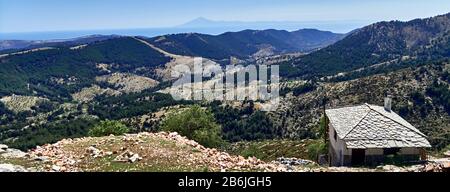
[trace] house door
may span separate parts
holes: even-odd
[[[365,149],[352,149],[352,156],[351,161],[352,165],[363,165],[365,161]]]

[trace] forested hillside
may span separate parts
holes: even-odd
[[[268,55],[295,52],[309,52],[319,48],[325,47],[341,39],[344,35],[312,29],[303,29],[291,32],[280,30],[248,30],[237,32],[229,32],[215,36],[195,33],[167,35],[152,38],[148,40],[155,45],[169,52],[180,55],[199,56],[216,60],[229,59],[230,56],[246,59],[255,54]]]
[[[15,94],[28,95],[35,92],[39,95],[51,97],[69,97],[70,93],[89,85],[94,81],[97,76],[105,73],[97,68],[97,64],[107,64],[112,66],[108,70],[122,72],[129,72],[141,67],[153,68],[167,63],[170,59],[159,52],[129,37],[124,37],[104,41],[96,42],[80,49],[75,49],[68,47],[60,47],[52,49],[32,52],[18,55],[4,57],[0,58],[0,80],[0,96]]]
[[[397,69],[429,62],[429,61],[447,59],[450,55],[450,44],[449,40],[450,32],[450,14],[424,19],[418,19],[407,22],[393,21],[376,23],[354,31],[348,35],[342,40],[328,47],[305,56],[283,63],[284,67],[284,75],[288,77],[296,77],[332,75],[342,72],[347,72],[355,70],[362,70],[366,73],[371,74],[389,71],[389,69]],[[375,69],[379,67],[383,70]]]
[[[450,14],[406,22],[393,21],[376,23],[348,34],[344,39],[332,44],[344,36],[316,30],[301,30],[292,32],[272,30],[257,31],[250,30],[213,36],[194,33],[167,35],[151,38],[120,37],[74,46],[62,45],[48,49],[25,52],[0,57],[0,142],[21,149],[25,149],[66,138],[86,136],[91,129],[100,122],[110,120],[121,122],[128,126],[132,132],[161,130],[161,123],[168,116],[197,105],[206,111],[208,121],[213,120],[213,126],[221,141],[227,143],[279,139],[317,139],[321,138],[319,126],[324,106],[328,108],[366,103],[381,105],[386,94],[392,94],[394,98],[393,109],[427,135],[433,146],[432,150],[440,150],[449,145],[449,97],[449,62]],[[253,60],[249,57],[316,50],[311,53],[283,55],[265,58],[273,64],[277,64],[276,59],[281,57],[281,105],[276,111],[266,112],[260,110],[262,103],[258,101],[232,102],[176,101],[170,95],[159,92],[171,86],[172,81],[158,78],[157,72],[179,62],[190,60],[194,55],[216,60],[228,59],[232,56],[247,59],[250,64]],[[208,141],[207,130],[200,130],[197,137]],[[322,143],[314,142],[320,147]]]

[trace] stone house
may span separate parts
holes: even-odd
[[[413,161],[427,158],[424,148],[431,147],[425,135],[401,117],[391,110],[391,98],[386,98],[384,107],[369,104],[325,110],[328,129],[329,141],[329,162],[331,166],[371,165],[382,163],[389,158],[395,158],[406,161]]]

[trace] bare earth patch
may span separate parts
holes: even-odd
[[[0,99],[0,102],[3,102],[8,109],[15,112],[20,112],[33,110],[31,108],[40,104],[40,103],[49,101],[48,99],[39,97],[29,96],[25,96],[14,95],[10,96],[7,96]]]
[[[156,86],[160,83],[159,82],[150,78],[126,73],[114,73],[110,75],[101,76],[96,78],[96,81],[101,82],[106,82],[114,86],[118,91],[126,93],[140,92],[143,90],[151,88]]]
[[[110,96],[114,96],[119,95],[122,93],[120,92],[109,88],[105,89],[102,88],[97,85],[92,85],[94,86],[84,88],[80,91],[76,93],[72,94],[72,98],[76,101],[81,102],[87,102],[93,100],[97,95],[101,95],[105,94]]]

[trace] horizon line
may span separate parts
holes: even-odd
[[[261,24],[265,23],[292,24],[298,23],[299,24],[324,24],[328,23],[333,24],[340,24],[338,23],[345,24],[351,24],[353,21],[353,24],[360,23],[369,23],[369,24],[383,21],[376,21],[359,19],[343,20],[306,20],[302,21],[286,20],[257,20],[253,21],[231,20],[214,20],[210,19],[200,16],[180,24],[175,25],[171,26],[149,26],[151,27],[142,26],[123,28],[114,27],[108,28],[98,28],[76,29],[51,29],[47,30],[25,31],[0,31],[0,34],[10,34],[37,33],[60,32],[72,32],[95,31],[120,30],[128,30],[151,29],[168,29],[187,28],[182,26],[192,23],[192,22],[201,18],[211,22],[215,22],[219,23],[224,22],[233,23],[233,22],[245,24]],[[219,28],[217,27],[192,27],[192,29],[207,28]],[[305,29],[300,27],[299,29]],[[238,25],[234,27],[239,27]],[[271,29],[270,27],[266,29]]]

